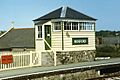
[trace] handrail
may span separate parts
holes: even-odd
[[[56,51],[54,51],[47,41],[44,39],[43,40],[53,52],[54,54],[54,65],[55,67],[57,65],[56,60],[57,62],[56,57]]]

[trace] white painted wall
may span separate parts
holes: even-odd
[[[64,50],[67,51],[73,51],[88,50],[95,50],[95,31],[64,31]],[[43,42],[44,36],[44,25],[51,25],[51,41],[52,39],[51,44],[52,49],[54,49],[56,51],[61,51],[62,49],[62,31],[53,31],[53,26],[51,22],[52,21],[49,21],[45,23],[42,25],[43,30],[42,28],[43,32],[42,30],[43,34],[43,38],[39,39],[36,37],[36,47],[35,47],[37,52],[42,51],[45,49],[44,44],[44,40]],[[72,45],[72,38],[85,38],[83,37],[88,38],[89,42],[88,40],[88,45]],[[35,25],[35,31],[36,29],[35,34],[36,36],[37,34],[37,26],[39,25]],[[67,32],[70,36],[69,38],[66,34]]]
[[[52,25],[51,21],[49,21],[45,23],[42,25],[42,30],[43,34],[42,35],[43,37],[41,38],[36,37],[38,36],[38,30],[39,29],[36,27],[40,25],[35,25],[35,46],[36,52],[40,52],[45,50],[45,46],[44,48],[45,45],[43,40],[44,38],[44,29],[44,25]]]
[[[67,51],[72,51],[76,50],[74,51],[87,50],[95,50],[95,32],[93,31],[75,31],[77,32],[73,31],[67,31],[69,32],[65,31],[64,32],[64,50]],[[58,50],[62,50],[62,33],[60,32],[52,32],[52,45],[53,49]],[[72,45],[72,38],[85,38],[83,37],[88,38],[88,44],[82,45]],[[66,34],[67,32],[70,36],[69,38]]]

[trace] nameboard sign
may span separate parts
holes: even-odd
[[[1,56],[2,64],[8,64],[13,63],[13,56],[11,55],[3,55]]]
[[[72,38],[72,45],[77,45],[88,44],[88,38]]]

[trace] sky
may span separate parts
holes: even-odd
[[[96,29],[97,31],[101,30],[105,30],[120,31],[120,0],[0,0],[0,30],[7,30],[11,28],[11,22],[14,21],[14,27],[17,28],[28,28],[33,27],[33,20],[46,14],[50,12],[63,6],[67,6],[85,14],[86,14],[94,18],[98,19],[96,23]]]

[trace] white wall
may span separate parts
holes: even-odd
[[[66,51],[70,51],[79,50],[77,51],[82,50],[95,50],[95,32],[93,31],[76,31],[78,32],[72,31],[67,31],[69,32],[64,31],[64,50]],[[52,47],[56,50],[62,50],[62,33],[60,32],[53,32],[52,35]],[[88,38],[88,44],[82,45],[72,45],[72,38]],[[66,36],[66,32],[67,33],[71,36],[70,37]]]
[[[44,25],[52,25],[51,22],[52,21],[49,21],[47,22],[46,23],[42,25],[42,29],[43,35],[42,33],[42,38],[38,38],[37,36],[38,34],[38,30],[37,26],[38,26],[40,25],[35,25],[35,42],[36,40],[35,45],[36,52],[40,52],[45,50],[44,44],[45,45],[43,40],[44,38]]]
[[[95,32],[93,31],[67,31],[69,32],[65,31],[64,32],[64,50],[67,51],[72,51],[76,50],[74,51],[87,50],[95,50]],[[51,25],[51,38],[52,42],[51,40],[51,46],[55,51],[59,51],[62,50],[62,31],[53,31],[53,27],[51,21],[50,21],[46,22],[46,23],[42,25],[43,31],[43,38],[41,39],[37,39],[36,37],[36,51],[43,51],[45,49],[43,40],[44,38],[44,25]],[[89,42],[88,40],[88,44],[84,45],[72,45],[72,38],[85,38],[83,37],[88,38]],[[35,25],[35,31],[36,29],[35,35],[37,35],[37,25]],[[66,34],[67,32],[70,36],[69,38]]]

